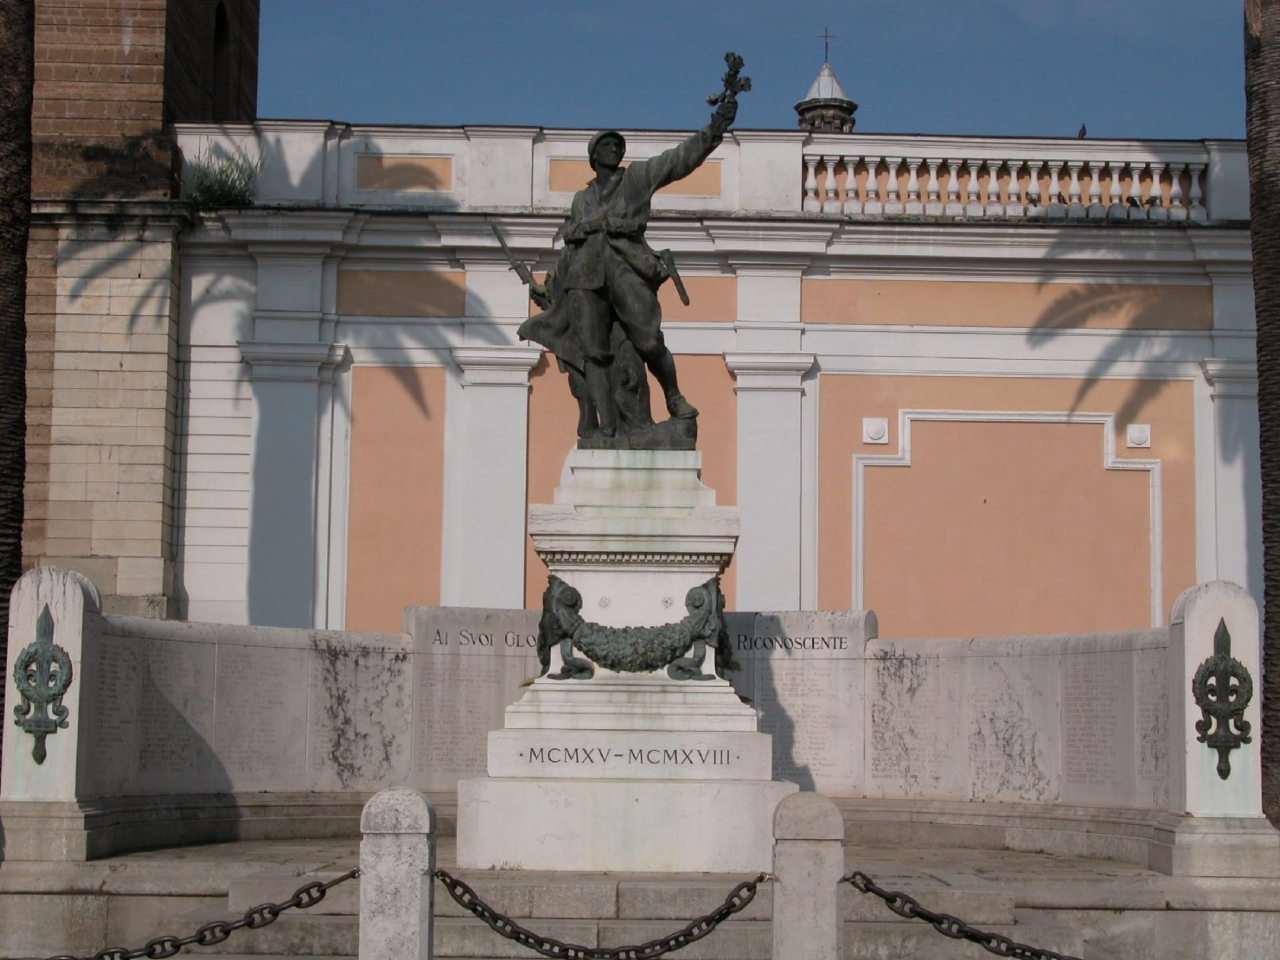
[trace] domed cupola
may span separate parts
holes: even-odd
[[[799,128],[813,132],[851,133],[855,124],[853,115],[859,105],[848,98],[828,63],[825,62],[804,99],[795,105],[799,118]]]

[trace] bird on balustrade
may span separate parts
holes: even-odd
[[[1087,129],[1086,125],[1082,123],[1077,134],[1077,138],[1085,138],[1087,135]]]

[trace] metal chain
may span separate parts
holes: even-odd
[[[258,929],[273,923],[285,911],[293,908],[306,909],[322,901],[329,890],[339,884],[360,876],[360,870],[356,868],[328,882],[313,881],[297,889],[289,900],[279,903],[266,903],[251,907],[240,919],[232,921],[215,921],[201,927],[191,936],[183,938],[167,935],[154,938],[142,947],[132,950],[119,947],[107,948],[86,959],[66,956],[51,957],[47,960],[138,960],[143,957],[149,960],[164,960],[174,956],[189,945],[210,946],[226,941],[232,932],[243,928]]]
[[[937,932],[954,939],[962,939],[978,944],[991,953],[1020,960],[1081,960],[1070,956],[1016,942],[1002,935],[980,930],[951,915],[930,911],[909,895],[898,891],[887,891],[880,887],[865,873],[856,871],[841,879],[860,892],[878,897],[896,914],[905,918],[922,920],[931,924]]]
[[[719,908],[693,921],[677,932],[642,944],[613,948],[589,947],[564,943],[553,938],[536,934],[519,925],[484,902],[469,885],[439,868],[434,874],[456,902],[483,921],[497,933],[547,957],[571,960],[651,960],[688,945],[708,935],[726,918],[742,910],[753,900],[759,885],[772,879],[771,875],[763,872],[753,880],[740,883],[731,891]]]

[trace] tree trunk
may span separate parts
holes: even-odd
[[[1274,0],[1245,0],[1245,55],[1246,119],[1250,188],[1251,231],[1258,359],[1265,615],[1264,619],[1261,746],[1264,810],[1272,823],[1280,826],[1280,4]]]
[[[23,493],[25,472],[26,262],[30,215],[32,89],[34,80],[34,0],[0,0],[0,682],[6,682],[4,671],[7,650],[9,593],[21,572]]]

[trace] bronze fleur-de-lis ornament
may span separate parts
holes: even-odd
[[[14,663],[14,680],[22,701],[14,707],[15,724],[36,738],[31,755],[37,764],[42,764],[46,757],[45,737],[68,725],[67,718],[69,711],[62,703],[62,698],[71,684],[73,675],[71,661],[66,651],[53,643],[54,621],[47,603],[37,621],[36,640],[21,651]]]
[[[1251,724],[1242,717],[1253,696],[1253,680],[1244,665],[1231,656],[1231,638],[1224,619],[1219,624],[1214,636],[1214,653],[1201,664],[1194,675],[1191,686],[1194,699],[1202,712],[1202,719],[1196,722],[1197,741],[1218,752],[1217,773],[1225,781],[1231,773],[1229,755],[1231,751],[1251,742]]]

